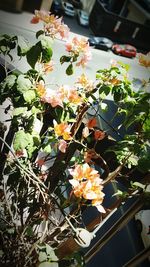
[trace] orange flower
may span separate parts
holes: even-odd
[[[40,19],[38,17],[34,16],[31,20],[32,25],[33,24],[35,24],[39,23]]]
[[[77,84],[78,82],[79,86],[83,87],[85,91],[86,90],[88,92],[92,91],[94,89],[94,85],[93,81],[89,80],[86,76],[87,75],[83,74],[78,78]]]
[[[95,140],[101,140],[105,138],[105,132],[99,130],[95,130],[94,135]]]
[[[95,127],[97,123],[96,118],[93,118],[89,120],[87,124],[87,126],[90,130],[91,129]]]
[[[120,80],[116,78],[113,78],[108,80],[110,84],[111,83],[113,85],[117,85],[121,83],[121,81]]]
[[[39,83],[37,85],[36,89],[40,97],[43,97],[45,95],[46,91],[45,85],[43,80],[39,81]]]
[[[39,20],[38,23],[40,20],[46,23],[50,22],[49,21],[49,18],[50,12],[42,10],[35,10],[35,15],[31,21],[33,24],[32,20],[35,18]]]
[[[72,139],[70,129],[71,128],[70,125],[69,125],[65,122],[63,122],[59,124],[58,125],[56,121],[54,121],[54,130],[56,135],[58,136],[62,136],[64,140],[70,140]]]
[[[80,164],[76,165],[77,166],[73,169],[69,169],[70,174],[72,175],[74,179],[81,180],[87,179],[88,180],[94,180],[94,178],[96,182],[97,179],[100,179],[101,181],[99,173],[95,169],[90,167],[86,162],[85,164],[81,165]]]
[[[60,97],[63,100],[61,101],[66,101],[73,104],[81,104],[83,101],[81,97],[79,95],[76,88],[70,88],[69,86],[65,85],[60,87],[58,92]]]
[[[93,164],[92,158],[93,159],[97,159],[98,157],[98,156],[94,149],[90,149],[84,153],[84,159],[86,163]]]
[[[75,169],[69,169],[70,174],[72,175],[74,179],[81,180],[83,179],[83,170],[82,165],[78,164],[79,165],[76,165]]]
[[[43,65],[45,74],[46,73],[50,73],[49,72],[53,71],[54,67],[54,64],[52,60],[48,63],[44,63]]]
[[[150,67],[150,52],[149,52],[145,55],[140,53],[139,55],[138,53],[139,63],[139,64],[145,67]]]
[[[83,197],[83,193],[85,185],[85,182],[80,183],[79,181],[75,179],[73,179],[69,180],[69,181],[73,187],[73,192],[76,197],[81,198]]]
[[[79,83],[84,87],[86,87],[88,83],[88,79],[84,73],[78,78],[78,83]]]
[[[79,198],[83,198],[87,200],[91,200],[92,202],[92,206],[95,206],[101,212],[105,212],[104,208],[101,205],[105,194],[102,191],[103,187],[102,185],[102,181],[97,171],[92,168],[87,164],[86,163],[82,165],[76,165],[75,169],[70,169],[69,172],[73,177],[74,178],[69,180],[73,188],[74,195]]]
[[[86,199],[92,200],[97,199],[98,195],[99,197],[100,191],[101,191],[103,187],[100,185],[93,185],[95,184],[90,181],[87,181],[86,185],[83,192],[83,197]]]
[[[82,103],[82,99],[79,95],[76,89],[74,88],[69,90],[68,89],[68,93],[67,97],[69,101],[70,102],[74,104],[81,104]]]

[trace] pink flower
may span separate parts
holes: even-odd
[[[77,57],[78,58],[78,62],[75,64],[78,66],[82,66],[84,67],[91,58],[91,53],[90,49],[89,44],[86,38],[83,37],[79,39],[78,37],[74,37],[71,42],[67,42],[66,46],[66,50],[70,53],[69,57],[70,55],[73,59]]]
[[[48,23],[49,19],[50,12],[43,10],[35,10],[35,18],[39,19],[40,22],[40,20],[46,23]]]
[[[74,88],[72,88],[68,90],[68,92],[67,97],[69,102],[75,104],[81,104],[82,103],[82,99],[79,95],[76,89]]]
[[[80,66],[84,67],[87,63],[90,59],[91,61],[91,52],[90,51],[86,51],[84,55],[83,53],[83,57],[82,55],[81,58],[79,62],[75,64],[78,66]]]
[[[103,213],[107,213],[106,212],[102,205],[101,205],[103,201],[104,194],[101,192],[102,194],[101,198],[97,199],[93,199],[92,202],[92,206],[95,206],[99,212]]]
[[[105,132],[104,132],[100,130],[95,130],[94,132],[94,136],[95,140],[100,140],[104,139],[106,135]]]
[[[68,27],[66,24],[61,24],[63,25],[60,25],[59,29],[59,33],[62,39],[68,38],[70,29]]]
[[[59,95],[63,102],[64,101],[74,104],[76,104],[77,105],[82,103],[83,101],[81,97],[81,95],[80,97],[76,88],[70,88],[69,86],[65,85],[61,87],[60,87],[58,91]]]
[[[82,135],[85,139],[86,138],[89,136],[89,128],[88,127],[84,127],[83,132],[82,130]]]
[[[110,63],[112,67],[116,67],[118,64],[117,60],[113,59],[112,60],[111,58]]]
[[[54,67],[54,63],[52,59],[50,62],[46,63],[43,64],[44,71],[45,73],[49,73],[49,72],[53,71]]]
[[[149,52],[145,55],[141,53],[138,54],[139,64],[143,66],[148,68],[149,66],[150,68],[150,52]]]
[[[44,27],[45,33],[53,38],[57,36],[55,35],[60,35],[61,38],[68,38],[69,30],[68,26],[62,22],[62,18],[57,18],[59,17],[52,15],[54,14],[50,14],[50,12],[42,10],[35,10],[35,15],[30,22],[35,24],[39,22],[39,21],[43,21],[44,23]]]
[[[54,108],[57,106],[59,106],[63,107],[63,104],[61,99],[58,95],[57,91],[52,90],[48,89],[47,89],[46,93],[42,98],[41,100],[44,102],[48,103]]]
[[[67,142],[66,141],[62,139],[62,140],[59,141],[59,147],[58,147],[61,152],[64,153],[66,152],[67,144]]]
[[[71,52],[73,48],[73,45],[70,43],[66,43],[65,48],[66,46],[66,50],[67,52]]]

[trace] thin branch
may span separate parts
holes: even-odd
[[[4,193],[5,199],[9,213],[9,214],[14,225],[16,226],[16,223],[14,219],[13,214],[11,210],[10,204],[8,200],[6,190],[6,185],[4,181],[4,187],[3,185],[4,191]]]
[[[103,185],[105,185],[109,183],[110,181],[115,180],[115,179],[118,175],[126,163],[129,158],[132,154],[133,153],[129,153],[129,154],[125,159],[124,157],[123,163],[116,168],[115,171],[111,172],[108,176],[103,182]]]
[[[42,181],[32,172],[28,170],[22,165],[18,159],[10,146],[6,143],[4,139],[0,137],[0,139],[3,143],[4,141],[4,143],[10,151],[15,159],[17,163],[16,165],[21,168],[28,177],[31,176],[30,179],[31,177],[35,178],[31,180],[34,182],[38,182],[41,186],[42,185],[44,189],[48,190],[48,189]]]

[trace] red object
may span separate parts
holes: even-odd
[[[127,44],[125,45],[114,44],[112,47],[112,51],[116,54],[127,57],[131,57],[131,58],[136,56],[136,52],[137,52],[136,48],[132,46]]]

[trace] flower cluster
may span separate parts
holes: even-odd
[[[62,122],[58,124],[55,120],[53,121],[54,125],[54,131],[56,136],[59,137],[63,137],[64,140],[70,140],[72,139],[71,134],[71,125],[70,125],[66,122]]]
[[[80,38],[74,37],[71,41],[66,43],[66,49],[68,53],[69,51],[71,58],[72,56],[73,62],[77,60],[76,59],[79,55],[79,59],[77,63],[76,62],[76,66],[80,66],[84,67],[91,58],[91,53],[87,39],[83,37],[79,39]]]
[[[78,78],[78,79],[77,83],[79,87],[83,88],[85,92],[91,92],[95,87],[93,81],[88,79],[84,73]]]
[[[38,21],[43,21],[44,23],[44,29],[46,34],[53,38],[57,36],[55,35],[60,35],[61,38],[68,38],[69,30],[68,26],[62,22],[62,18],[57,18],[59,17],[55,16],[49,12],[41,10],[35,10],[35,15],[30,22],[35,24],[40,22]]]
[[[63,101],[64,102],[77,105],[81,104],[83,102],[83,98],[80,96],[76,88],[74,87],[69,87],[68,85],[64,85],[59,88],[59,92],[58,92],[60,97]]]
[[[105,211],[101,204],[102,204],[104,196],[104,194],[102,191],[103,188],[102,183],[102,179],[100,179],[100,175],[99,175],[98,171],[97,171],[89,166],[87,163],[85,163],[81,165],[80,164],[76,165],[74,169],[69,169],[70,174],[73,176],[73,179],[70,179],[69,181],[73,187],[73,191],[76,197],[81,198],[83,198],[87,200],[91,200],[92,206],[94,206],[101,212],[105,212]]]
[[[98,129],[95,129],[97,122],[95,117],[91,118],[93,119],[88,120],[88,121],[83,129],[82,134],[83,137],[86,138],[90,135],[90,131],[91,129],[94,133],[94,139],[96,140],[100,140],[104,139],[106,135],[105,132]]]
[[[63,103],[66,103],[74,105],[78,105],[82,103],[84,99],[80,96],[77,90],[78,89],[74,87],[70,87],[66,85],[64,85],[59,87],[58,90],[54,90],[49,88],[46,88],[43,80],[42,80],[37,84],[36,89],[38,93],[41,98],[42,102],[48,103],[53,107],[59,106],[63,107]]]

